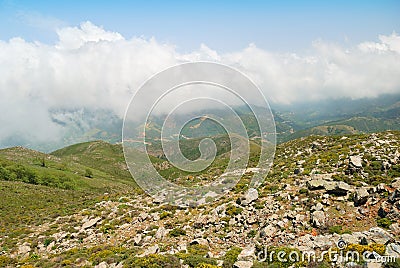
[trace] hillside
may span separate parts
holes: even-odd
[[[297,139],[281,144],[277,147],[274,165],[262,186],[257,189],[248,189],[249,177],[257,170],[248,171],[232,191],[217,202],[196,207],[180,208],[164,204],[138,192],[127,176],[120,146],[98,141],[74,145],[55,152],[49,155],[21,148],[12,148],[0,151],[1,168],[12,173],[17,165],[33,172],[40,183],[36,185],[24,177],[18,179],[16,173],[7,179],[2,175],[0,183],[1,199],[1,246],[0,266],[33,265],[40,267],[93,267],[188,267],[270,267],[271,263],[282,265],[275,257],[270,261],[260,262],[255,259],[262,250],[262,246],[268,246],[275,250],[319,251],[335,246],[341,237],[347,244],[346,250],[354,249],[361,253],[372,249],[379,254],[389,254],[400,257],[399,243],[400,233],[400,132],[390,131],[381,133],[331,136],[311,136]],[[56,178],[68,177],[76,186],[71,188],[54,185],[44,185],[49,172]],[[295,266],[328,267],[328,259],[321,263],[311,262],[298,262]],[[225,159],[228,155],[224,152],[218,155],[216,163]],[[165,162],[163,158],[153,158],[157,166]],[[87,167],[92,171],[92,178],[85,177]],[[211,169],[202,174],[205,178],[216,170]],[[190,145],[185,153],[195,157]],[[286,262],[282,267],[289,267],[293,262]]]

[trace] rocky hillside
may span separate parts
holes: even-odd
[[[368,257],[388,255],[400,259],[400,132],[385,132],[366,135],[334,136],[326,137],[312,136],[291,141],[278,146],[274,166],[260,189],[248,189],[249,175],[257,169],[251,169],[231,192],[215,203],[196,207],[180,208],[161,203],[137,191],[112,191],[94,195],[90,202],[63,213],[27,225],[21,230],[23,219],[6,228],[7,218],[1,218],[3,228],[0,240],[0,266],[49,267],[221,267],[329,267],[333,264],[342,268],[350,262],[353,266],[362,265],[363,260],[349,260],[341,257],[333,260],[327,258],[293,261],[289,252],[296,252],[300,255],[306,252],[322,253],[330,248],[343,253],[354,251],[359,253],[372,252]],[[0,184],[1,190],[13,191],[18,183],[19,193],[25,193],[21,186],[30,187],[37,193],[36,199],[54,198],[54,194],[47,197],[43,187],[49,188],[49,192],[58,188],[7,180]],[[81,155],[87,153],[85,149],[77,153],[58,152],[51,159],[73,166],[83,162]],[[285,261],[272,254],[265,256],[265,246],[269,252],[287,252]],[[95,179],[99,168],[89,164],[86,159],[84,166],[91,166]],[[383,265],[387,267],[398,267],[399,263],[392,260]],[[64,192],[73,193],[77,189],[63,189]],[[19,156],[14,155],[14,161],[19,161]],[[2,210],[8,204],[1,203]],[[54,203],[49,199],[48,207]],[[5,158],[4,150],[0,155]]]

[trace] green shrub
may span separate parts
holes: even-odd
[[[216,265],[216,263],[217,263],[215,259],[207,258],[203,256],[199,255],[189,255],[184,258],[184,264],[186,264],[190,266],[191,267],[196,268],[200,266],[205,264]]]
[[[85,175],[84,176],[88,178],[92,178],[93,177],[93,173],[91,169],[87,168],[85,171]]]
[[[380,227],[385,228],[389,228],[392,223],[392,221],[390,219],[386,218],[381,218],[377,219],[377,225]]]
[[[175,228],[169,232],[169,236],[173,237],[177,237],[182,235],[186,235],[186,231],[180,228]]]
[[[223,268],[232,268],[234,264],[237,260],[238,255],[239,255],[242,250],[241,248],[237,247],[232,247],[232,248],[228,250],[223,258]]]
[[[160,213],[160,218],[161,220],[166,218],[172,215],[170,212],[164,211]]]
[[[45,247],[49,246],[51,243],[52,242],[56,240],[52,237],[48,237],[50,238],[46,238],[43,243]]]
[[[7,256],[1,255],[0,256],[0,267],[8,267],[6,266],[13,267],[11,266],[16,265],[17,261],[14,259]]]
[[[302,194],[308,194],[308,192],[309,192],[307,188],[303,188],[299,190],[299,193]]]
[[[146,268],[177,268],[181,267],[180,261],[177,257],[170,255],[166,255],[152,254],[145,257],[135,257],[131,259],[127,259],[124,263],[124,267]]]
[[[202,255],[202,256],[206,255],[209,249],[208,246],[199,244],[195,244],[193,245],[189,245],[187,248],[188,253],[192,255]]]
[[[252,238],[254,238],[256,236],[257,232],[257,230],[253,229],[252,230],[251,229],[247,235],[247,237]]]
[[[226,209],[226,214],[232,217],[233,216],[239,215],[243,210],[243,208],[238,207],[231,205],[229,205]]]

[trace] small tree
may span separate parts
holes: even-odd
[[[91,169],[87,168],[85,172],[85,177],[92,178],[93,177],[93,173]]]
[[[45,157],[42,157],[41,160],[41,165],[42,167],[46,167]]]

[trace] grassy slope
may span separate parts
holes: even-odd
[[[127,175],[125,170],[120,167],[120,163],[122,151],[117,150],[111,151],[104,157],[103,162],[96,161],[97,154],[95,150],[92,155],[87,149],[97,147],[89,145],[98,145],[98,142],[84,144],[89,147],[76,152],[75,156],[58,157],[19,147],[16,147],[0,150],[0,237],[16,237],[27,234],[28,226],[41,224],[42,222],[86,208],[104,198],[106,193],[107,198],[129,194],[137,194],[139,190],[131,177]],[[113,145],[102,142],[96,149],[104,152],[109,150]],[[75,145],[71,148],[67,147],[66,151],[71,153],[77,147],[82,147],[82,145]],[[92,172],[92,178],[84,177],[88,167]],[[125,173],[124,177],[117,175]],[[7,240],[3,243],[7,245]]]

